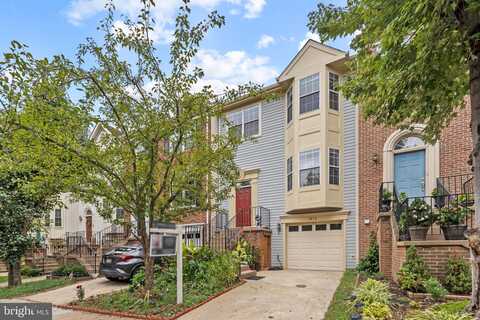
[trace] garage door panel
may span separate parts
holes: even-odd
[[[287,228],[287,263],[289,269],[322,270],[344,270],[344,234],[343,230],[315,230],[315,226],[313,231],[301,231],[302,228],[295,232],[289,232]]]

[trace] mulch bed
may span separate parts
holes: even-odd
[[[84,307],[73,305],[53,305],[59,308],[79,311],[100,314],[105,315],[122,317],[134,319],[162,320],[174,320],[194,310],[216,298],[242,285],[247,282],[244,280],[240,280],[239,283],[220,292],[195,305],[189,307],[177,313],[171,317],[167,317],[155,315],[141,315],[125,312],[118,312],[109,310],[101,309],[90,307]]]

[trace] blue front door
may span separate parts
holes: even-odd
[[[419,151],[407,152],[394,155],[394,160],[395,164],[394,169],[395,184],[398,194],[404,192],[409,197],[420,197],[425,195],[425,153],[424,149]]]

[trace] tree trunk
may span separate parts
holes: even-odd
[[[149,233],[146,227],[145,218],[139,220],[139,230],[140,232],[142,245],[144,249],[144,254],[145,270],[144,268],[145,276],[145,281],[144,286],[146,293],[148,299],[151,289],[153,288],[154,272],[154,266],[152,257],[150,255],[150,240]]]
[[[480,226],[480,58],[480,41],[474,41],[471,43],[472,55],[469,65],[470,78],[471,125],[473,148],[472,158],[474,171],[474,186],[475,208],[475,221],[476,227]],[[476,314],[476,318],[480,320],[480,233],[480,229],[474,229],[467,233],[468,238],[471,249],[470,248],[472,263],[472,295],[469,309]]]
[[[21,264],[19,259],[14,262],[7,262],[8,274],[8,287],[12,287],[16,286],[21,285]]]

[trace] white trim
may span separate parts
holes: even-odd
[[[421,150],[425,150],[425,195],[430,195],[433,190],[436,186],[436,179],[440,174],[440,147],[438,141],[434,145],[428,144],[427,145],[399,150],[394,150],[394,147],[398,140],[409,135],[419,135],[421,136],[425,127],[426,126],[418,124],[413,126],[407,130],[397,130],[388,137],[384,145],[383,152],[383,181],[386,182],[394,181],[394,155],[399,153],[415,151]]]

